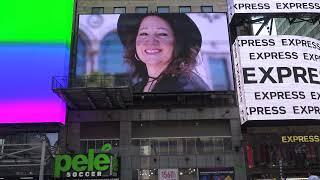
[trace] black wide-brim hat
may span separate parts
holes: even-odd
[[[183,44],[186,49],[191,47],[195,49],[198,53],[201,47],[202,41],[202,37],[200,32],[197,26],[190,17],[183,13],[159,13],[145,14],[141,14],[135,13],[137,14],[121,14],[118,20],[117,27],[117,31],[121,41],[123,45],[127,48],[133,45],[136,39],[137,34],[141,23],[144,18],[148,16],[157,16],[167,21],[173,30],[176,40],[183,41],[178,44]],[[177,37],[181,37],[178,40]]]

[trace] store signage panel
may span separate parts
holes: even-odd
[[[248,0],[229,0],[228,3],[228,12],[230,20],[231,21],[232,16],[235,14],[245,14],[266,13],[316,13],[320,13],[320,2],[317,0],[302,0],[304,1],[298,0],[254,0],[256,1]]]
[[[226,13],[190,13],[186,14],[176,13],[152,14],[143,14],[120,14],[79,15],[79,20],[77,48],[77,62],[74,74],[78,78],[95,75],[95,77],[101,76],[109,78],[109,82],[102,82],[98,79],[90,81],[90,86],[94,86],[94,82],[98,86],[114,87],[128,84],[133,87],[133,91],[139,93],[144,92],[157,93],[182,92],[234,91],[233,82],[231,56]],[[160,37],[164,35],[158,33],[152,46],[144,44],[148,42],[150,37],[150,32],[139,34],[140,23],[148,18],[156,16],[165,21],[173,32],[172,39],[175,40],[167,44],[163,44]],[[163,57],[168,63],[166,67],[162,67]],[[154,88],[146,88],[148,83],[154,85]],[[152,80],[148,75],[152,76],[157,80]],[[151,75],[155,70],[157,75]],[[170,51],[165,52],[167,46]],[[129,82],[126,84],[121,84],[121,82]],[[75,84],[75,86],[81,86],[81,84]],[[154,63],[156,68],[152,68]]]
[[[161,180],[179,180],[179,178],[178,169],[159,169],[158,172],[158,179]]]
[[[298,36],[290,36],[285,35],[281,36],[243,36],[238,37],[234,45],[236,46],[234,55],[235,68],[237,64],[242,68],[235,71],[237,80],[237,88],[240,93],[238,100],[242,107],[246,109],[246,115],[242,124],[247,120],[279,120],[302,119],[320,119],[320,41],[310,38]]]
[[[86,179],[90,178],[101,179],[119,180],[119,158],[108,152],[112,149],[110,144],[105,144],[101,149],[101,153],[95,153],[95,149],[89,149],[87,154],[78,154],[74,155],[66,154],[60,154],[55,156],[54,173],[54,178],[69,179]]]

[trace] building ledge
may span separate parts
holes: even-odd
[[[90,77],[86,77],[82,79],[68,81],[68,77],[54,77],[52,83],[52,89],[59,97],[65,101],[71,110],[92,110],[115,109],[123,109],[132,107],[137,108],[162,108],[185,107],[183,108],[192,107],[196,107],[196,108],[217,106],[221,107],[230,106],[236,106],[236,99],[234,91],[201,92],[165,93],[134,93],[128,81],[120,81],[116,83],[109,77],[105,76],[95,77],[95,81],[90,82]]]

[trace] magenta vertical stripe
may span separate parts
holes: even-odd
[[[56,101],[27,101],[5,102],[7,103],[0,102],[0,123],[36,123],[51,122],[55,122],[65,124],[65,114],[66,116],[65,104],[61,101],[54,100]]]

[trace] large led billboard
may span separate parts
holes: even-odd
[[[0,61],[1,65],[0,78],[0,124],[15,123],[60,123],[64,124],[66,110],[65,105],[56,94],[53,93],[51,85],[53,76],[68,75],[69,55],[72,28],[73,0],[65,0],[45,1],[35,0],[31,3],[28,1],[19,0],[15,1],[1,1],[0,10],[1,21],[0,26]]]
[[[117,82],[121,82],[121,79],[125,79],[135,92],[157,93],[180,92],[192,92],[225,91],[233,90],[233,82],[228,31],[226,13],[165,13],[161,14],[109,14],[79,15],[78,28],[77,51],[76,65],[73,74],[79,78],[86,76],[95,75],[112,78],[111,86],[117,86]]]
[[[320,41],[312,38],[288,35],[283,35],[279,36],[239,36],[233,46],[233,51],[235,72],[241,119],[243,123],[249,120],[281,120],[304,119],[320,119]]]

